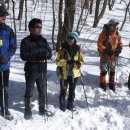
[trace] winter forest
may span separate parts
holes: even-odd
[[[54,130],[130,130],[130,57],[130,0],[0,0],[0,130]],[[6,72],[9,74],[8,85],[4,85],[7,78]],[[14,31],[10,33],[7,28],[11,29]],[[12,41],[8,37],[8,35],[12,37]],[[6,33],[2,33],[3,29]],[[17,50],[15,44],[17,44]]]

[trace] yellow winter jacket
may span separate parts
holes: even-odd
[[[68,75],[69,64],[68,66],[67,64],[67,60],[70,60],[71,58],[66,48],[62,47],[61,48],[58,53],[56,59],[57,68],[58,67],[60,67],[62,72],[63,73],[59,76],[62,78],[66,80]],[[82,66],[84,62],[83,59],[83,55],[80,49],[76,51],[75,52],[75,53],[73,57],[73,60],[76,60],[74,61],[78,60],[80,62],[81,66]],[[79,69],[75,63],[74,66],[72,70],[73,72],[73,77],[75,78],[80,76],[80,67]]]

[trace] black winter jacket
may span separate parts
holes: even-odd
[[[30,35],[24,38],[21,43],[20,50],[20,56],[23,61],[26,61],[25,66],[24,68],[25,72],[35,73],[40,72],[46,72],[47,70],[47,66],[46,59],[51,59],[52,53],[52,52],[47,42],[47,40],[40,35],[41,36],[37,36],[37,37],[31,34]],[[49,52],[49,56],[45,58],[45,57],[41,59],[41,55],[40,57],[39,53],[37,53],[38,49],[42,49],[41,48],[45,49]]]

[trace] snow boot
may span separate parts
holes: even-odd
[[[39,105],[39,115],[44,115],[46,111],[45,108],[46,107],[40,107]]]
[[[5,114],[4,111],[4,109],[1,109],[1,116],[8,120],[13,120],[14,119],[13,115],[8,111],[10,110],[5,110]]]
[[[30,102],[30,98],[25,98],[25,107],[24,118],[27,120],[31,119],[32,117],[31,107]]]
[[[113,91],[114,93],[116,89],[115,90],[115,85],[113,84],[109,84],[109,89]]]
[[[68,100],[67,105],[67,109],[71,111],[73,110],[73,101],[71,101],[69,102]]]
[[[106,84],[104,84],[100,83],[100,88],[104,90],[105,92],[107,89]]]
[[[40,95],[38,100],[39,104],[39,115],[44,115],[45,113],[45,98],[41,96]]]
[[[106,90],[106,76],[102,75],[100,75],[100,86],[105,92]]]
[[[60,110],[65,111],[66,109],[66,101],[65,97],[60,96],[59,98]]]
[[[113,91],[114,93],[115,91],[115,82],[114,81],[115,77],[114,76],[110,76],[109,79],[109,89]]]

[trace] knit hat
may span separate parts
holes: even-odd
[[[109,19],[108,25],[109,25],[113,24],[111,25],[116,24],[118,25],[119,23],[117,20],[113,19],[111,19],[110,21]]]
[[[9,15],[6,9],[1,5],[0,6],[0,16]]]
[[[69,36],[70,37],[73,37],[75,40],[77,42],[79,38],[80,34],[80,32],[76,31],[72,32],[69,32],[67,36],[67,40]]]

